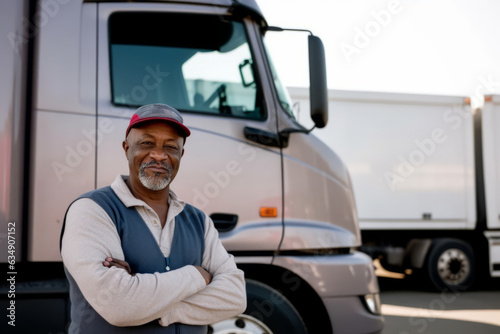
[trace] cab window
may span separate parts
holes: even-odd
[[[255,74],[254,63],[243,23],[226,17],[211,15],[119,12],[112,15],[109,20],[110,62],[112,89],[112,101],[115,105],[138,106],[151,103],[166,103],[181,111],[261,120],[265,118],[259,81]]]

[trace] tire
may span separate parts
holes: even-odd
[[[456,239],[437,239],[434,240],[427,257],[426,266],[429,281],[436,290],[441,291],[446,289],[463,291],[470,287],[474,279],[475,263],[473,251],[470,245],[463,241]]]
[[[209,333],[217,334],[228,333],[240,333],[279,334],[307,334],[305,324],[297,311],[289,301],[278,291],[266,285],[254,280],[246,280],[247,308],[242,315],[214,324],[209,327]]]

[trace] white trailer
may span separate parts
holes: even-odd
[[[347,91],[329,91],[330,124],[325,128],[317,131],[317,135],[341,156],[347,165],[352,178],[363,242],[363,250],[379,260],[386,269],[406,273],[424,273],[436,288],[464,289],[470,286],[478,273],[488,273],[492,276],[500,276],[500,139],[498,131],[500,124],[499,96],[487,97],[483,108],[472,111],[467,97]],[[292,99],[300,104],[302,111],[308,108],[303,102],[307,97],[307,90],[290,88]]]
[[[489,244],[489,271],[492,277],[500,277],[500,135],[499,131],[500,127],[500,95],[493,95],[484,97],[484,106],[476,111],[477,129],[481,128],[482,154],[482,181],[483,189],[484,196],[481,209],[482,219],[486,221],[486,230],[484,233],[488,240]]]

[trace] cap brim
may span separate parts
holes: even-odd
[[[139,124],[146,122],[155,121],[160,121],[164,122],[169,123],[174,126],[182,137],[186,137],[190,136],[191,133],[189,129],[183,124],[173,119],[166,118],[162,117],[150,117],[146,118],[142,118],[132,119],[126,131],[126,135],[127,137],[131,129]]]

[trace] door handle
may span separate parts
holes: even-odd
[[[244,127],[244,134],[247,139],[267,146],[278,147],[283,147],[283,148],[288,146],[288,135],[282,136],[278,134],[263,130],[250,127]]]
[[[238,216],[234,214],[218,213],[211,213],[210,217],[214,223],[214,225],[218,232],[227,232],[233,229],[236,225],[238,220]]]

